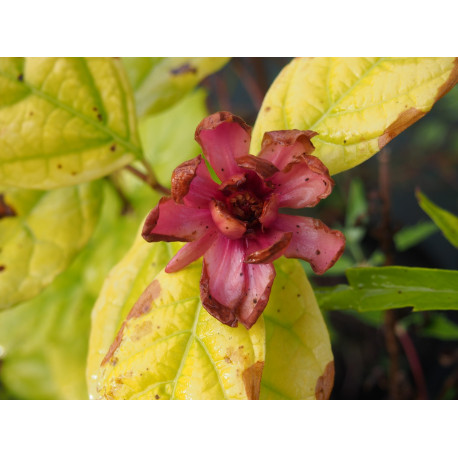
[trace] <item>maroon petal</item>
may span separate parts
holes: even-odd
[[[207,116],[198,126],[195,135],[195,139],[201,146],[205,156],[215,171],[218,177],[223,181],[228,179],[239,171],[234,158],[247,155],[248,153],[251,137],[251,128],[240,118],[224,111]]]
[[[215,227],[209,210],[205,209],[200,210],[176,203],[171,197],[163,197],[155,208],[150,212],[145,221],[143,228],[142,235],[145,240],[149,242],[164,241],[168,242],[173,241],[192,241],[201,237],[210,229]]]
[[[311,207],[315,206],[320,200],[325,198],[331,193],[334,182],[330,176],[328,170],[320,160],[313,156],[306,155],[293,162],[289,163],[284,169],[273,176],[272,181],[279,196],[279,206],[282,207],[296,208]]]
[[[246,175],[243,173],[237,173],[228,179],[221,183],[221,184],[218,189],[225,193],[228,193],[237,191],[241,185],[243,185],[246,181]]]
[[[171,193],[174,200],[178,203],[184,203],[188,206],[199,208],[204,208],[208,207],[209,203],[212,198],[221,198],[221,193],[218,192],[218,185],[212,180],[205,163],[200,155],[199,156],[183,163],[176,168],[172,174],[172,180]]]
[[[315,273],[322,274],[327,270],[334,265],[344,251],[345,245],[345,237],[340,231],[332,230],[320,221],[316,219],[306,217],[287,215],[280,215],[271,227],[281,231],[288,232],[292,232],[292,238],[284,253],[287,258],[299,258],[309,262]]]
[[[239,307],[237,315],[240,322],[248,329],[255,323],[267,305],[270,295],[271,289],[276,273],[272,264],[245,264],[244,273],[246,284],[246,295]]]
[[[259,157],[267,160],[273,163],[280,170],[287,166],[287,164],[304,155],[312,153],[315,149],[310,139],[319,134],[309,130],[305,131],[297,130],[284,130],[280,131],[265,132],[262,142],[262,148]]]
[[[227,210],[224,204],[219,201],[213,200],[210,204],[210,211],[213,221],[216,226],[224,236],[228,238],[233,240],[241,238],[245,234],[246,230],[246,226],[243,222],[238,219],[233,217]]]
[[[283,232],[274,230],[270,230],[264,233],[260,233],[256,234],[256,238],[248,239],[248,244],[247,251],[248,255],[245,259],[246,263],[260,264],[261,263],[270,263],[282,256],[290,243],[292,236],[292,232]]]
[[[216,228],[213,230],[209,230],[199,239],[189,243],[179,250],[166,266],[165,271],[168,273],[177,272],[202,256],[211,246],[215,241],[219,233]]]
[[[244,244],[242,240],[230,240],[220,234],[217,239],[204,255],[202,273],[200,285],[202,305],[213,316],[223,323],[235,327],[237,323],[236,310],[245,294],[244,262],[245,252]]]
[[[269,178],[275,174],[279,169],[273,164],[269,161],[264,159],[257,156],[249,155],[237,157],[236,162],[238,166],[256,172],[261,178],[265,179]]]
[[[279,198],[277,194],[273,193],[264,201],[262,213],[259,220],[263,227],[269,227],[272,223],[277,218],[279,205]]]

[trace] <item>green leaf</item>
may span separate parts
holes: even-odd
[[[415,333],[420,336],[434,338],[442,340],[458,340],[458,324],[457,324],[450,320],[443,313],[437,312],[435,313],[430,313],[426,316],[423,314],[410,314],[406,316],[399,321],[400,325],[406,328],[413,327]]]
[[[346,216],[346,226],[349,227],[359,226],[363,223],[367,222],[368,216],[368,204],[365,196],[364,185],[362,179],[353,179],[350,185],[347,207]]]
[[[341,285],[331,288],[317,288],[315,292],[321,308],[332,310],[355,309],[360,311],[379,310],[384,310],[396,308],[413,307],[413,311],[442,310],[458,310],[458,271],[419,268],[395,267],[349,268],[346,273],[350,286]]]
[[[264,132],[285,129],[310,129],[320,134],[312,140],[316,148],[315,153],[333,174],[352,168],[369,158],[400,133],[427,113],[438,99],[448,92],[456,83],[458,78],[458,61],[454,58],[297,58],[284,68],[268,91],[255,124],[250,153],[257,154],[260,150],[261,142]]]
[[[48,189],[80,183],[104,176],[124,166],[142,154],[136,130],[136,122],[133,99],[128,81],[120,61],[112,58],[0,58],[0,185],[39,189]]]
[[[438,231],[437,226],[433,223],[428,221],[419,223],[413,226],[406,227],[402,229],[394,235],[394,240],[396,247],[397,251],[404,251],[420,243],[434,233]]]
[[[88,399],[85,374],[90,325],[90,314],[104,279],[110,269],[120,258],[131,243],[142,215],[132,213],[121,217],[121,202],[110,185],[106,182],[104,188],[104,204],[99,224],[92,239],[70,267],[63,273],[44,291],[33,299],[0,314],[0,378],[10,394],[15,397],[23,399]]]
[[[134,89],[138,115],[142,116],[159,112],[171,106],[187,94],[205,77],[217,71],[228,62],[229,58],[211,57],[204,58],[199,57],[126,57],[122,59],[131,83]]]
[[[416,194],[420,207],[427,213],[439,228],[447,239],[454,247],[458,248],[458,217],[447,211],[437,206],[427,198],[424,194],[417,190]]]
[[[102,202],[102,184],[99,180],[86,184],[49,191],[22,190],[10,188],[1,195],[3,200],[3,212],[0,204],[0,310],[10,307],[22,301],[32,298],[53,281],[58,274],[65,270],[78,252],[87,243],[93,232],[98,218]]]
[[[171,254],[163,251],[169,249],[163,244],[147,244],[139,236],[133,247],[123,259],[113,270],[105,283],[94,310],[87,371],[90,394],[94,398],[117,399],[245,399],[259,397],[259,386],[264,358],[264,325],[261,319],[249,332],[244,327],[232,328],[224,325],[209,315],[201,306],[199,284],[202,263],[198,262],[174,274],[167,274],[162,270],[154,279],[154,272],[161,263],[167,262]]]
[[[261,384],[261,399],[318,399],[329,398],[334,380],[334,362],[328,332],[312,289],[302,268],[297,260],[283,258],[275,262],[276,276],[269,302],[263,314],[266,331],[266,359]]]
[[[161,184],[170,186],[171,175],[173,171],[179,164],[196,156],[201,152],[200,146],[194,140],[194,134],[197,126],[207,114],[205,102],[206,94],[205,90],[198,90],[189,95],[168,110],[156,115],[144,118],[139,124],[140,137],[144,148],[145,157],[152,167]]]

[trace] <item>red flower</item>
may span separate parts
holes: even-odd
[[[148,242],[163,241],[189,241],[171,260],[165,270],[170,273],[180,270],[203,255],[203,266],[200,287],[202,304],[210,314],[227,325],[236,326],[239,320],[247,329],[254,324],[266,306],[275,276],[273,261],[283,255],[290,258],[300,258],[309,262],[316,273],[322,274],[334,264],[344,250],[345,238],[341,232],[330,229],[320,221],[312,218],[282,214],[277,211],[285,207],[295,208],[312,207],[330,194],[334,183],[322,161],[309,154],[315,151],[310,139],[317,134],[311,131],[290,130],[265,133],[259,156],[248,155],[252,129],[241,119],[228,112],[219,112],[205,118],[196,129],[195,139],[201,146],[205,156],[220,179],[221,185],[213,181],[201,155],[176,167],[172,175],[172,196],[162,198],[146,219],[142,234]]]

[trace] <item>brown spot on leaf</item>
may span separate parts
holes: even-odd
[[[271,108],[270,106],[266,106],[264,110],[266,111],[264,112],[268,112],[272,109]]]
[[[122,342],[124,327],[125,329],[126,322],[124,322],[121,327],[116,336],[107,353],[101,363],[101,366],[104,366],[113,356],[115,352],[121,343]]]
[[[146,321],[142,323],[135,326],[132,338],[133,341],[137,341],[141,339],[143,337],[151,333],[152,331],[153,326],[151,321]]]
[[[18,75],[17,80],[22,82],[24,78],[24,76],[22,73]]]
[[[427,113],[412,107],[401,113],[395,121],[386,128],[383,134],[379,137],[378,142],[379,149],[381,149],[393,139],[411,125],[423,117]]]
[[[133,318],[137,318],[146,313],[151,309],[152,303],[159,295],[161,290],[160,284],[158,280],[156,279],[148,286],[139,298],[130,311],[128,315],[126,320],[129,320]]]
[[[179,75],[188,74],[186,73],[196,74],[197,72],[197,68],[192,66],[188,63],[186,63],[178,67],[170,70],[170,73],[175,76]]]
[[[155,397],[156,400],[159,400],[160,398],[160,396],[156,394]]]
[[[334,370],[334,361],[330,361],[327,365],[322,375],[318,378],[315,389],[315,398],[318,400],[329,400],[334,383],[335,368]]]
[[[264,362],[259,361],[254,364],[246,369],[242,374],[242,378],[245,388],[248,400],[258,400],[260,395],[261,381],[262,373],[264,365]]]
[[[114,145],[111,145],[110,150],[113,152],[117,151],[116,150],[116,144],[112,144]]]
[[[3,194],[0,194],[0,219],[1,219],[5,217],[12,217],[16,216],[16,213],[14,209],[5,202]]]
[[[4,271],[6,268],[6,266],[4,265],[0,265],[0,272]]]

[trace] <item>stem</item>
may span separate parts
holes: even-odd
[[[130,165],[127,165],[125,168],[133,174],[139,178],[147,184],[154,190],[166,196],[170,195],[170,189],[163,186],[158,182],[152,169],[147,161],[143,159],[144,160],[140,160],[147,170],[146,174]]]
[[[381,213],[382,219],[377,234],[380,244],[382,250],[385,255],[385,266],[394,264],[394,248],[393,233],[390,214],[391,203],[390,194],[389,163],[389,151],[385,149],[379,153],[379,196],[382,206]],[[384,317],[385,329],[385,342],[390,361],[388,378],[389,382],[389,397],[392,399],[400,399],[399,372],[400,368],[399,359],[399,347],[395,331],[397,318],[395,310],[387,310]]]
[[[427,390],[426,383],[420,360],[414,345],[409,335],[404,327],[398,324],[395,329],[396,334],[402,346],[405,353],[414,378],[417,386],[419,399],[428,399],[428,395]]]
[[[241,60],[235,59],[233,61],[233,68],[238,77],[240,81],[243,85],[253,104],[258,112],[262,104],[263,98],[262,92],[259,88],[257,81],[255,79],[242,63]]]

